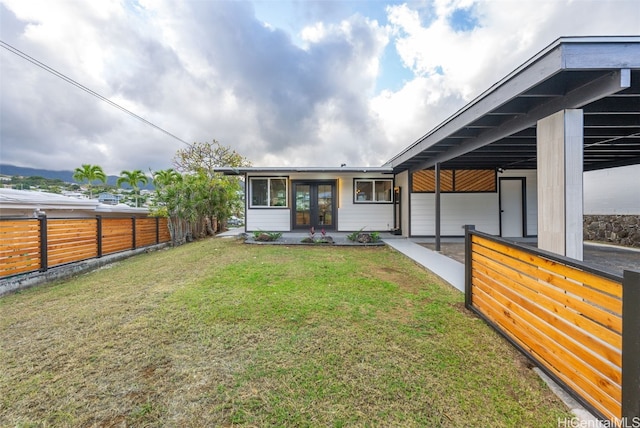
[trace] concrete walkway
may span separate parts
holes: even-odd
[[[444,255],[424,247],[406,238],[399,239],[395,238],[388,239],[383,237],[383,242],[392,248],[410,258],[420,265],[434,273],[460,291],[464,293],[465,285],[465,269],[464,264]]]

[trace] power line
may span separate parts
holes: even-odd
[[[131,111],[96,92],[67,76],[50,67],[16,48],[1,40],[0,41],[0,46],[20,57],[26,60],[72,85],[82,90],[129,115],[138,120],[185,144],[188,145],[191,144],[168,131]]]

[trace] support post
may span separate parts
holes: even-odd
[[[435,251],[440,253],[441,249],[441,197],[440,190],[441,186],[440,175],[440,163],[436,163],[435,166]]]
[[[640,421],[640,334],[640,310],[640,271],[633,271],[625,270],[623,274],[622,323],[622,398],[621,402],[622,412],[622,422],[630,425],[635,421]]]
[[[583,150],[584,141],[583,111],[579,109],[571,109],[557,112],[537,122],[537,171],[538,193],[538,248],[578,260],[583,260]]]
[[[102,218],[101,214],[96,216],[97,226],[97,258],[98,258],[102,257],[103,253],[102,244]]]
[[[39,214],[38,217],[40,229],[40,272],[45,272],[48,268],[48,253],[47,222],[47,218],[45,214]]]
[[[465,235],[465,308],[470,309],[472,305],[472,233],[475,229],[475,225],[464,225]]]
[[[159,244],[160,242],[160,240],[159,235],[160,237],[159,230],[159,217],[155,217],[156,236],[156,244]]]
[[[131,218],[132,222],[132,249],[136,249],[136,217],[134,216]]]

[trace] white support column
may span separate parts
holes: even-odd
[[[580,260],[583,259],[583,111],[578,109],[560,111],[537,122],[537,163],[538,197],[538,248]]]

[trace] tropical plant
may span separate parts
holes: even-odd
[[[258,230],[253,232],[253,236],[255,241],[276,241],[282,236],[282,232],[267,232],[260,230]]]
[[[221,145],[218,141],[214,140],[210,143],[202,143],[196,142],[183,149],[177,151],[173,161],[176,170],[186,175],[194,175],[199,176],[201,182],[205,178],[209,180],[203,190],[205,192],[206,208],[203,219],[206,224],[207,229],[212,229],[214,233],[224,227],[228,218],[242,210],[242,181],[237,177],[229,177],[216,172],[216,167],[238,167],[251,165],[248,160],[229,147]]]
[[[214,171],[217,166],[239,166],[250,165],[248,161],[234,151],[215,142],[211,143],[194,143],[178,151],[174,157],[174,169],[159,170],[151,173],[156,187],[155,204],[152,208],[153,215],[168,217],[168,222],[173,244],[177,245],[208,235],[213,235],[225,225],[227,219],[241,211],[242,205],[242,182],[236,177],[227,177]]]
[[[378,243],[380,240],[380,232],[375,231],[368,233],[362,231],[366,228],[364,227],[359,230],[351,233],[347,235],[347,239],[351,241],[365,244],[370,243]]]
[[[347,239],[354,242],[358,240],[358,238],[364,229],[364,227],[357,231],[355,231],[347,235]]]
[[[82,166],[75,169],[73,174],[73,178],[80,183],[87,180],[87,185],[90,194],[90,198],[92,198],[92,182],[97,180],[103,182],[101,183],[106,183],[107,177],[103,170],[100,166],[96,165],[86,164],[82,164]]]
[[[116,184],[120,187],[125,183],[133,189],[134,196],[136,203],[136,207],[138,207],[138,201],[140,193],[140,189],[137,183],[141,183],[145,186],[148,182],[148,178],[143,171],[137,169],[132,171],[122,170],[120,176],[117,180]]]
[[[157,191],[171,185],[181,180],[182,178],[181,174],[176,171],[172,168],[152,172],[153,181]]]

